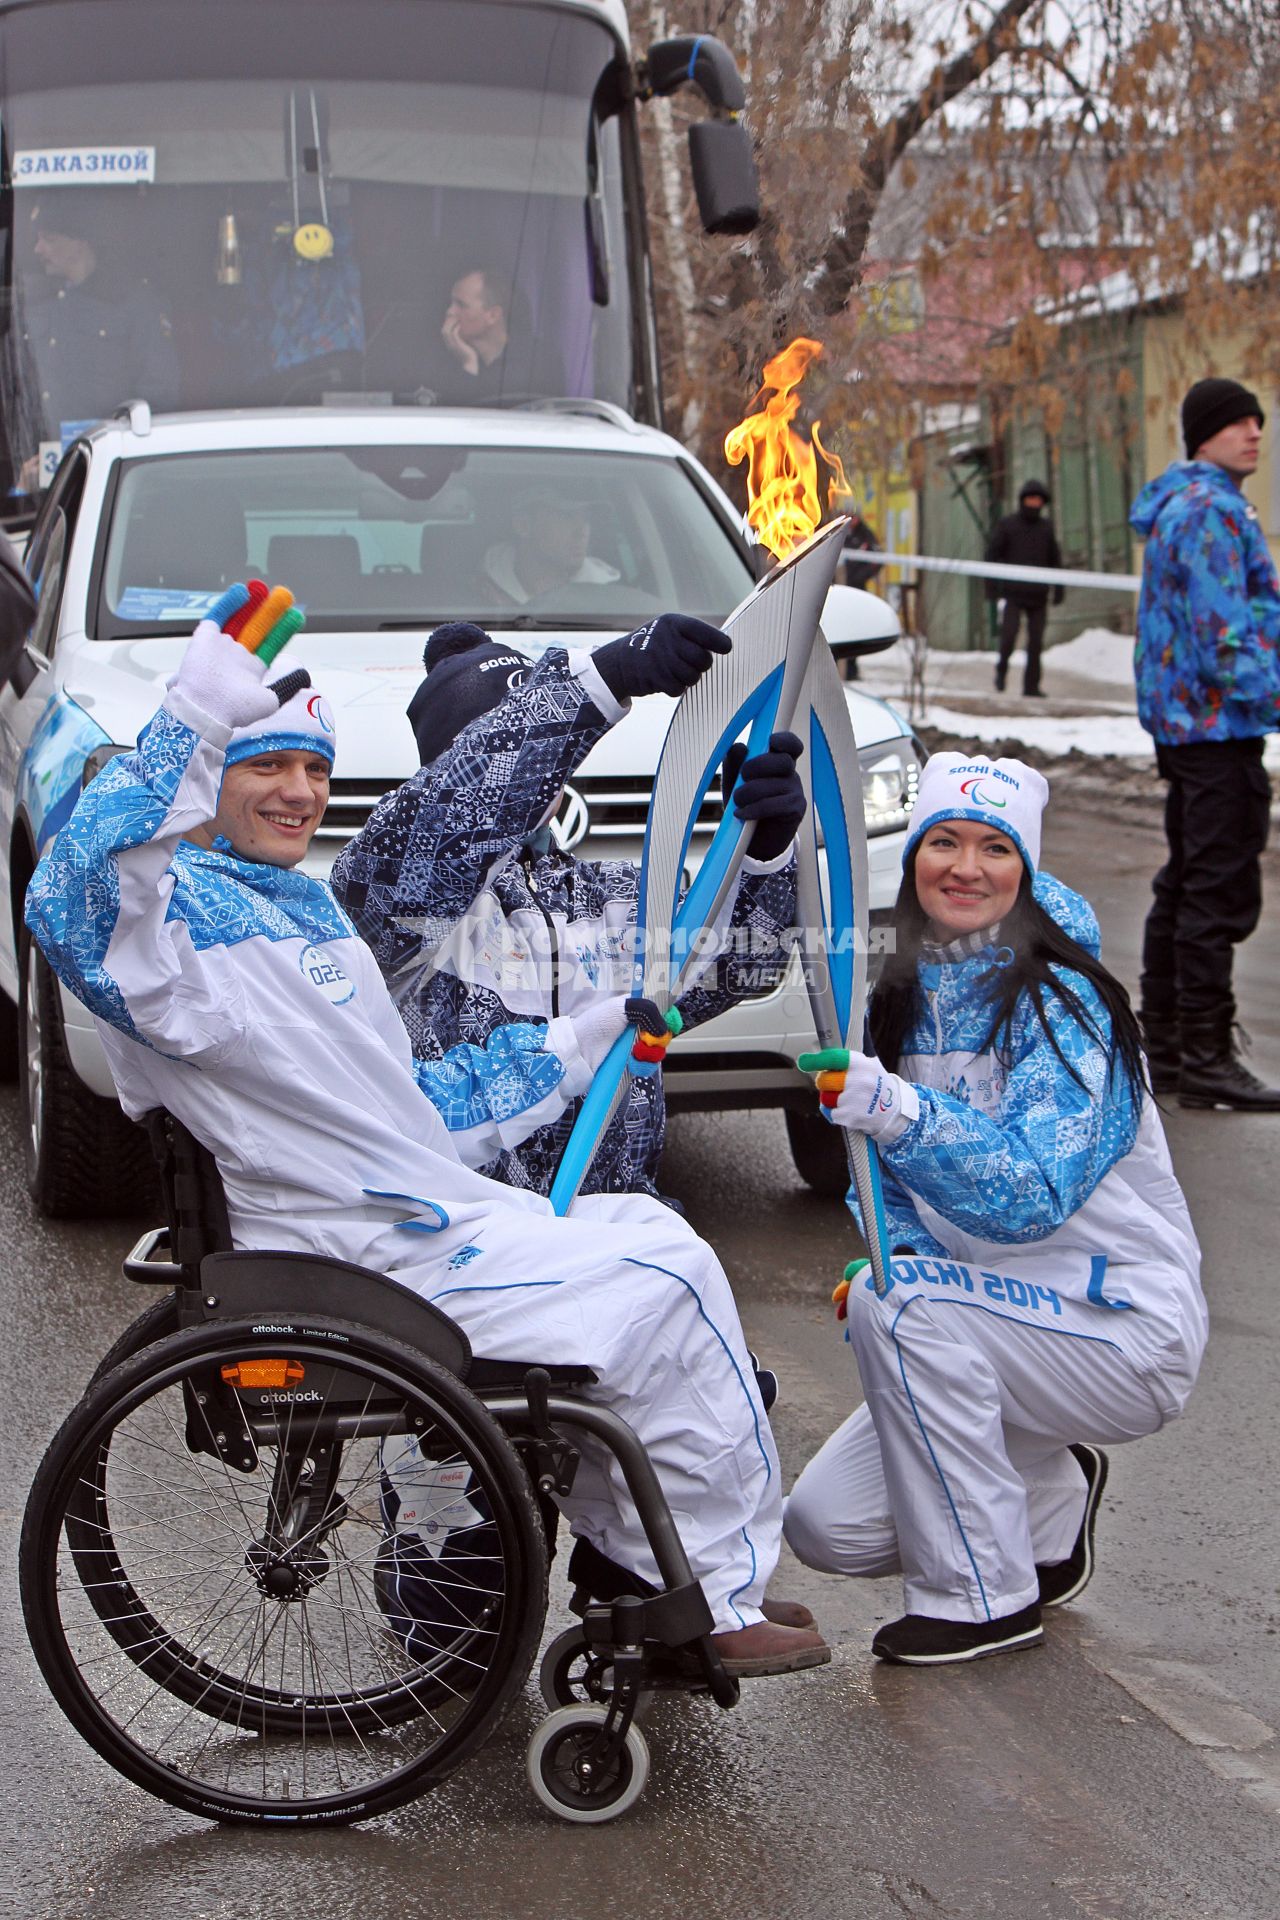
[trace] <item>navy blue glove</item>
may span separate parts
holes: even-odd
[[[619,701],[658,692],[677,697],[700,678],[716,653],[729,653],[732,641],[720,629],[691,616],[667,612],[631,634],[595,650],[591,656],[607,686]]]
[[[748,759],[746,743],[735,743],[726,753],[722,773],[722,791],[726,806],[732,793],[737,818],[759,822],[748,846],[749,857],[769,862],[785,851],[795,837],[806,811],[806,801],[795,765],[804,748],[799,738],[788,731],[772,734],[767,751]]]

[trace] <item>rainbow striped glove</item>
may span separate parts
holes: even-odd
[[[828,1048],[799,1056],[798,1069],[814,1076],[824,1115],[836,1125],[862,1132],[885,1143],[893,1142],[919,1114],[919,1097],[911,1083],[888,1071],[875,1057],[842,1048]]]
[[[629,1064],[629,1070],[633,1077],[649,1077],[659,1071],[665,1059],[666,1051],[672,1039],[682,1031],[683,1021],[678,1009],[673,1006],[664,1016],[653,1001],[634,996],[626,1001],[627,1021],[638,1029]]]
[[[864,1271],[870,1269],[871,1263],[868,1259],[859,1259],[850,1262],[845,1269],[843,1278],[837,1285],[831,1296],[834,1305],[837,1321],[847,1320],[847,1302],[852,1285]]]
[[[285,587],[270,589],[261,580],[229,587],[197,626],[178,670],[168,684],[211,720],[234,730],[267,717],[280,705],[276,692],[265,684],[266,673],[284,646],[302,629],[306,617],[294,606],[292,593]]]

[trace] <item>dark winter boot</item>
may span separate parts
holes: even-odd
[[[1157,1094],[1178,1091],[1182,1056],[1177,1015],[1173,1012],[1158,1012],[1144,1008],[1138,1013],[1152,1089]]]
[[[1005,662],[1001,661],[995,666],[994,681],[995,690],[1003,692],[1006,688],[1007,668]]]
[[[1246,1068],[1236,1051],[1233,1028],[1233,1009],[1229,1004],[1210,1013],[1182,1016],[1179,1021],[1182,1059],[1178,1082],[1178,1104],[1185,1108],[1211,1108],[1250,1112],[1280,1112],[1280,1088],[1268,1087]]]

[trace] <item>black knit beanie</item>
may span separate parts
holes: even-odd
[[[1194,458],[1198,449],[1222,429],[1242,419],[1256,418],[1260,425],[1265,424],[1265,415],[1256,395],[1234,380],[1214,377],[1201,380],[1194,384],[1183,399],[1181,411],[1182,430],[1187,457]]]
[[[423,766],[435,760],[470,722],[503,701],[508,693],[521,685],[531,662],[511,647],[497,644],[480,626],[455,621],[435,629],[429,637],[424,652],[426,675],[407,708]]]

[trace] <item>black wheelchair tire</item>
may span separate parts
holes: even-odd
[[[134,1355],[97,1380],[54,1438],[33,1483],[22,1530],[18,1566],[25,1620],[34,1653],[54,1697],[86,1741],[125,1776],[167,1802],[205,1818],[240,1824],[328,1825],[370,1818],[406,1802],[448,1776],[488,1735],[527,1678],[537,1650],[546,1603],[546,1537],[527,1476],[504,1434],[476,1399],[448,1372],[399,1343],[347,1323],[319,1320],[285,1339],[241,1321],[190,1329],[144,1343]],[[250,1735],[296,1737],[304,1726],[353,1737],[368,1751],[363,1733],[390,1730],[427,1714],[440,1733],[426,1751],[371,1784],[286,1799],[201,1782],[141,1745],[103,1704],[78,1664],[62,1619],[59,1580],[76,1585],[60,1556],[64,1528],[73,1565],[77,1562],[74,1527],[94,1524],[84,1505],[102,1488],[99,1467],[117,1426],[162,1391],[181,1385],[194,1367],[211,1367],[256,1348],[305,1356],[309,1364],[331,1364],[337,1344],[345,1365],[362,1368],[381,1390],[423,1407],[475,1463],[500,1532],[509,1576],[490,1660],[452,1725],[443,1726],[408,1678],[399,1703],[394,1683],[377,1697],[324,1695],[300,1701],[296,1687],[272,1696],[272,1688],[251,1689]],[[217,1722],[233,1718],[235,1679],[169,1642],[137,1594],[135,1624],[152,1649],[145,1656],[123,1649],[148,1682],[162,1652],[165,1670],[153,1688]],[[169,1301],[149,1309],[121,1340],[159,1322]],[[113,1588],[114,1625],[104,1629],[120,1645],[120,1589]],[[102,1621],[100,1598],[91,1591],[85,1598]],[[105,1550],[101,1530],[93,1550],[100,1559]]]
[[[120,1335],[97,1365],[88,1384],[93,1387],[107,1374],[148,1346],[153,1345],[179,1330],[178,1302],[176,1294],[169,1293],[152,1302]]]

